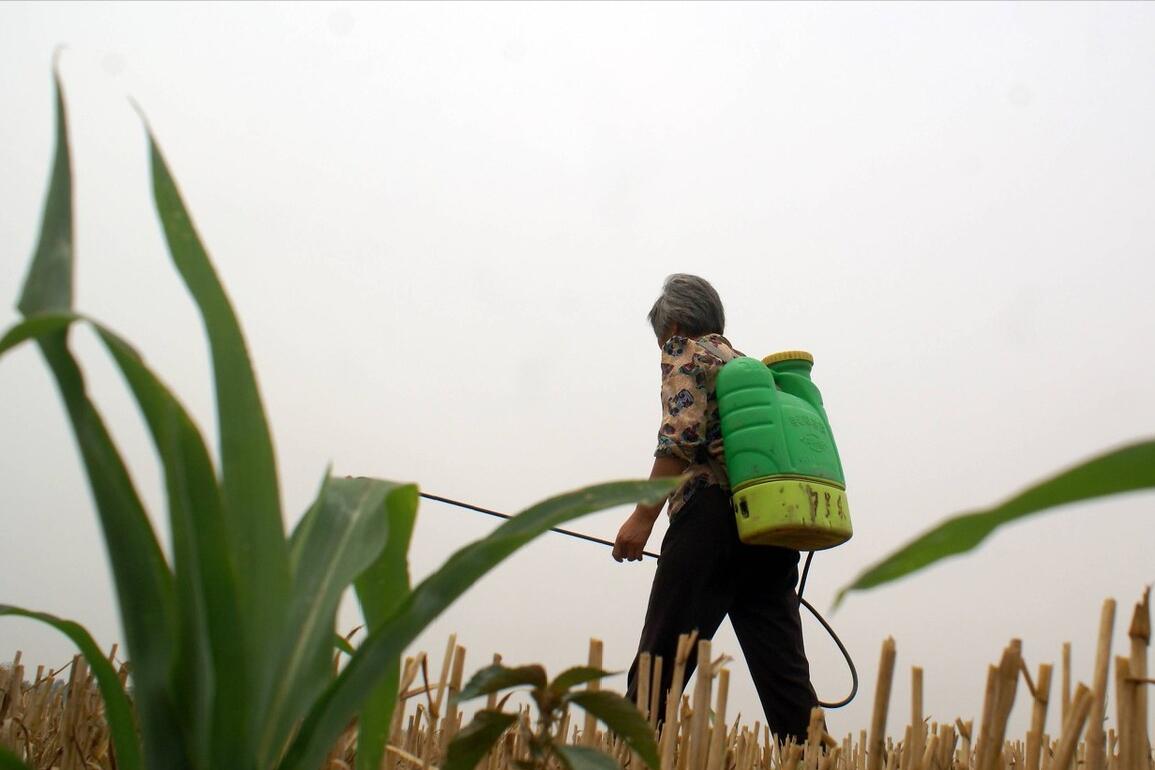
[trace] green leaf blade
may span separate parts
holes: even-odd
[[[267,652],[278,644],[282,618],[288,605],[291,580],[288,547],[285,538],[273,446],[257,384],[237,317],[212,265],[169,168],[150,129],[150,139],[154,201],[174,263],[201,314],[210,345],[213,364],[219,429],[222,492],[234,568],[240,578],[239,594],[253,698],[258,698],[272,685],[279,662]]]
[[[54,63],[55,126],[56,136],[53,166],[43,212],[39,240],[17,306],[22,315],[27,316],[39,313],[71,310],[73,293],[73,210],[71,176],[71,157],[67,126],[67,113],[59,74]]]
[[[172,578],[153,529],[123,461],[88,393],[82,372],[68,346],[68,327],[42,328],[37,340],[63,398],[97,509],[113,575],[126,644],[134,662],[135,699],[141,718],[145,756],[150,768],[186,767],[185,737],[167,685],[173,662],[176,626]],[[18,306],[25,316],[48,314],[67,315],[71,308],[74,259],[71,166],[66,113],[59,78],[56,82],[56,155],[37,248]]]
[[[537,689],[545,689],[547,682],[545,670],[539,665],[530,665],[511,668],[496,663],[478,670],[456,697],[460,702],[514,687],[527,686]]]
[[[173,578],[137,491],[100,415],[88,396],[83,376],[61,332],[40,340],[40,345],[65,402],[98,513],[113,576],[127,648],[134,664],[135,699],[140,712],[149,767],[183,767],[186,757],[183,732],[168,685],[176,651],[176,617]]]
[[[206,445],[187,411],[126,341],[98,323],[93,325],[123,374],[145,418],[164,471],[172,539],[176,596],[180,610],[178,617],[177,685],[190,712],[186,720],[191,727],[197,761],[213,767],[236,762],[238,757],[251,756],[250,713],[245,707],[244,686],[247,677],[240,612],[236,601],[237,583],[231,560],[219,487]]]
[[[243,740],[248,720],[239,685],[244,681],[243,646],[238,642],[239,615],[235,602],[235,583],[226,543],[219,492],[208,451],[189,414],[128,343],[105,326],[75,313],[55,313],[35,316],[11,328],[0,341],[0,355],[27,339],[51,337],[76,320],[91,323],[125,378],[143,414],[164,470],[173,540],[176,614],[175,684],[182,694],[183,720],[192,730],[193,753],[209,765],[246,755]],[[216,750],[215,758],[208,755],[210,745]]]
[[[658,770],[660,762],[658,749],[653,730],[634,705],[618,694],[606,691],[584,691],[570,694],[565,700],[580,707],[600,720],[616,735],[624,741],[652,770]]]
[[[558,696],[564,695],[573,688],[592,681],[596,681],[621,672],[608,672],[599,668],[587,666],[578,666],[567,669],[557,676],[550,684],[548,688],[551,694]]]
[[[60,338],[60,332],[64,331],[73,323],[83,319],[78,314],[67,312],[35,314],[10,327],[0,339],[0,357],[13,350],[21,344],[30,340],[38,340],[42,338]]]
[[[407,485],[391,490],[386,497],[385,504],[388,517],[388,532],[385,546],[378,558],[355,579],[355,592],[370,633],[381,625],[400,605],[410,593],[408,553],[416,520],[419,499],[417,486]],[[401,660],[399,655],[390,665],[380,684],[372,691],[364,703],[359,716],[356,761],[356,770],[378,770],[384,757],[399,688]]]
[[[442,770],[473,770],[498,741],[507,729],[518,721],[517,715],[493,710],[481,710],[475,716],[472,722],[458,733],[449,744],[445,761],[441,765]]]
[[[424,628],[482,576],[523,545],[539,535],[576,517],[598,510],[628,503],[661,499],[673,489],[678,479],[603,483],[602,484],[555,497],[534,506],[504,523],[488,536],[459,550],[438,570],[417,586],[393,615],[362,643],[357,653],[309,713],[280,766],[281,770],[310,770],[317,765],[389,665]]]
[[[1155,487],[1155,440],[1146,440],[1101,454],[1031,487],[1002,503],[989,509],[959,515],[946,520],[867,568],[850,584],[840,589],[834,603],[837,608],[848,592],[872,588],[908,575],[946,558],[972,550],[1000,526],[1027,516],[1068,504]]]
[[[67,636],[79,649],[96,679],[105,705],[105,717],[118,768],[125,770],[143,770],[143,763],[131,704],[115,670],[86,629],[78,623],[49,614],[0,604],[0,616],[22,617],[39,621],[51,626]],[[20,761],[13,755],[14,761]]]
[[[266,704],[260,710],[265,725],[259,747],[260,767],[270,767],[280,758],[285,742],[302,715],[330,681],[331,653],[336,614],[342,594],[385,548],[388,532],[387,496],[400,485],[368,478],[349,479],[327,478],[316,501],[294,531],[292,554],[293,588],[285,629],[275,659],[280,661],[277,679]]]

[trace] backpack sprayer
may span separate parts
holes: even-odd
[[[814,358],[803,351],[785,351],[759,360],[743,356],[727,361],[717,376],[716,387],[726,463],[740,540],[748,544],[781,546],[802,551],[822,550],[842,544],[852,536],[843,471],[820,393],[810,376]]]

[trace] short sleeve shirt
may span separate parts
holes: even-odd
[[[673,336],[663,345],[661,359],[662,384],[661,395],[663,412],[655,457],[671,456],[687,462],[686,478],[670,495],[668,511],[672,518],[697,491],[715,484],[729,490],[729,483],[721,457],[711,462],[711,446],[716,453],[721,447],[721,428],[715,389],[717,373],[727,360],[741,356],[721,334],[711,334],[702,338],[692,339],[682,336]],[[723,360],[700,343],[698,339],[705,339],[727,357]]]

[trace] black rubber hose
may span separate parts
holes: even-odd
[[[812,550],[807,557],[797,591],[800,605],[805,607],[818,621],[834,641],[846,661],[852,677],[852,686],[850,694],[842,700],[835,702],[818,701],[819,705],[825,708],[839,708],[848,704],[856,697],[859,686],[858,673],[848,650],[829,624],[808,601],[802,598],[814,553]],[[451,505],[507,520],[512,516],[464,502],[423,492],[419,495],[426,499]],[[611,547],[615,544],[610,541],[570,530],[551,527],[550,531],[587,541]],[[659,555],[643,550],[643,556],[649,556],[656,559]]]

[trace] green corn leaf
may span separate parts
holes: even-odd
[[[562,761],[568,770],[620,770],[618,763],[611,757],[599,750],[587,747],[567,745],[554,746],[555,753]]]
[[[586,666],[577,666],[564,671],[555,678],[548,688],[551,694],[557,696],[565,695],[571,688],[614,675],[621,672],[608,672],[598,668]]]
[[[618,694],[606,691],[585,691],[568,694],[566,701],[577,705],[603,722],[610,730],[624,741],[651,768],[657,770],[660,763],[657,746],[652,729],[634,705]]]
[[[308,707],[331,680],[331,646],[336,614],[342,594],[384,549],[388,533],[387,497],[401,486],[394,483],[366,478],[349,479],[327,478],[314,504],[299,523],[292,537],[291,565],[293,576],[292,600],[277,659],[282,662],[267,707],[261,710],[264,727],[259,748],[260,767],[271,767],[279,759],[288,736]]]
[[[355,581],[356,594],[370,632],[381,625],[403,602],[410,590],[408,551],[416,519],[419,498],[417,487],[410,485],[395,489],[385,498],[389,524],[386,545],[378,557]],[[377,770],[382,764],[399,689],[401,660],[399,655],[390,665],[383,679],[364,702],[359,716],[356,761],[356,770]]]
[[[416,587],[394,614],[365,640],[347,666],[311,709],[280,766],[281,770],[311,770],[316,767],[390,665],[430,622],[486,573],[523,545],[551,528],[593,511],[639,501],[656,501],[669,494],[678,479],[662,479],[652,481],[616,482],[594,486],[552,498],[536,505],[501,525],[488,536],[463,548],[450,557],[444,565]]]
[[[840,589],[833,605],[837,607],[849,591],[873,588],[917,571],[947,557],[967,552],[977,546],[998,527],[1032,514],[1079,501],[1155,487],[1155,440],[1147,440],[1111,451],[1084,462],[1036,485],[995,507],[950,518],[865,570],[850,584]]]
[[[506,667],[500,664],[494,664],[478,670],[457,696],[457,700],[464,701],[519,686],[528,686],[538,689],[545,689],[547,682],[545,670],[539,665],[531,665],[513,668]]]
[[[142,504],[122,460],[98,412],[88,396],[83,375],[68,346],[66,327],[38,338],[39,346],[57,383],[79,447],[98,512],[112,569],[126,642],[134,663],[134,692],[145,741],[145,757],[151,770],[187,767],[185,740],[168,686],[175,648],[176,616],[172,577]],[[56,82],[57,120],[56,155],[38,243],[19,304],[22,314],[57,313],[71,310],[73,259],[72,191],[66,115],[59,78]]]
[[[18,304],[18,309],[24,316],[53,311],[68,311],[72,309],[73,284],[73,238],[70,146],[68,141],[67,116],[60,79],[54,61],[54,84],[56,115],[56,144],[52,173],[42,217],[42,224],[37,247]]]
[[[48,313],[36,314],[9,328],[0,340],[0,356],[22,343],[31,339],[45,338],[59,336],[55,333],[65,330],[74,322],[82,319],[78,314],[67,312]]]
[[[30,766],[25,763],[14,753],[0,745],[0,770],[33,770]]]
[[[243,742],[248,715],[243,706],[243,650],[237,636],[239,620],[235,599],[235,582],[224,536],[223,513],[212,465],[205,444],[187,412],[126,341],[95,321],[76,314],[54,314],[33,317],[11,329],[0,341],[0,354],[28,338],[50,336],[74,321],[90,322],[120,368],[146,420],[164,468],[172,531],[179,630],[177,637],[175,684],[181,695],[185,724],[197,726],[197,733],[190,736],[195,763],[218,767],[246,755]],[[210,755],[210,745],[217,753]]]
[[[39,342],[59,340],[65,337],[63,333],[74,323],[87,320],[84,316],[74,313],[54,313],[34,316],[17,323],[7,329],[0,339],[0,357],[24,343],[34,339]]]
[[[283,662],[268,653],[280,643],[281,625],[289,600],[290,577],[289,556],[283,525],[273,447],[257,384],[236,315],[219,281],[159,147],[149,131],[154,199],[174,264],[200,310],[210,345],[214,371],[219,433],[222,491],[234,567],[239,579],[239,599],[253,694],[266,693],[277,679]]]
[[[243,641],[237,633],[242,626],[236,599],[237,581],[229,551],[222,503],[212,462],[203,439],[186,410],[125,341],[106,328],[96,324],[98,334],[120,368],[141,409],[161,459],[166,482],[180,628],[176,675],[180,702],[187,705],[186,722],[190,727],[196,764],[208,767],[237,766],[237,757],[249,756],[249,711],[245,707],[246,672]]]
[[[78,623],[48,614],[0,604],[0,616],[15,616],[37,620],[56,628],[72,640],[86,660],[97,681],[105,704],[105,716],[116,761],[116,766],[122,770],[141,770],[143,766],[131,704],[115,670],[86,629]],[[19,763],[8,766],[22,768],[26,767],[15,755],[11,755],[12,761]],[[0,768],[4,768],[3,759],[0,759]]]
[[[96,408],[88,397],[82,372],[68,348],[64,331],[39,339],[40,347],[56,380],[69,415],[98,512],[113,575],[127,648],[133,662],[134,699],[141,719],[148,768],[188,768],[186,743],[169,683],[176,652],[177,616],[172,576],[144,508],[124,464]]]
[[[446,757],[441,766],[442,770],[473,770],[498,741],[507,729],[518,721],[517,715],[491,710],[480,710],[475,716],[472,722],[458,733],[448,745]]]

